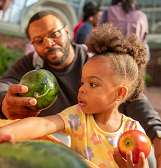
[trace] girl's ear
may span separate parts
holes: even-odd
[[[120,86],[118,90],[118,92],[116,98],[117,101],[121,101],[125,99],[128,92],[128,88],[125,86]]]

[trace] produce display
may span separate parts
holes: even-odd
[[[131,150],[132,152],[132,156],[134,164],[139,162],[139,156],[140,152],[143,152],[145,154],[145,158],[147,158],[150,153],[151,149],[151,142],[148,136],[146,135],[142,132],[138,130],[129,130],[125,132],[120,136],[118,143],[118,147],[120,152],[124,159],[125,158],[126,160],[126,151]]]
[[[3,168],[89,168],[89,165],[75,152],[69,148],[65,146],[60,144],[47,141],[39,140],[32,140],[28,141],[10,142],[1,143],[0,146],[0,167]]]
[[[46,70],[42,69],[37,69],[27,72],[22,78],[19,84],[24,85],[28,87],[28,91],[27,93],[19,94],[19,96],[24,97],[33,97],[37,100],[37,104],[34,106],[27,106],[30,108],[36,110],[40,110],[45,109],[49,107],[56,101],[58,94],[59,90],[59,86],[57,80],[54,75],[50,72]]]

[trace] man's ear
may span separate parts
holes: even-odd
[[[65,30],[67,34],[69,41],[71,37],[70,36],[69,28],[66,24],[65,29]]]
[[[124,86],[120,86],[117,93],[116,99],[117,101],[121,101],[125,99],[128,92],[128,87]]]

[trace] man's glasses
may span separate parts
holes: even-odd
[[[46,43],[46,39],[47,40],[52,43],[53,42],[55,42],[61,35],[61,31],[64,27],[65,28],[66,25],[64,25],[64,26],[56,31],[54,31],[54,30],[49,33],[51,34],[44,38],[38,38],[34,41],[30,43],[36,47],[43,48],[45,43]]]

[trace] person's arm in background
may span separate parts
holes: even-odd
[[[74,35],[73,33],[73,42],[75,42],[75,39],[77,32],[82,25],[83,25],[84,21],[82,19],[76,26],[73,31]]]
[[[144,129],[146,133],[151,140],[154,146],[156,161],[157,159],[157,168],[161,168],[161,138],[158,138],[156,132],[157,130],[161,130],[161,121],[157,111],[155,111],[150,103],[149,101],[148,103],[147,97],[143,94],[142,94],[140,99],[136,100],[132,102],[127,102],[120,105],[119,110],[122,113],[138,121]]]
[[[34,46],[29,42],[26,44],[25,55],[27,55],[31,52],[34,52],[35,50]]]
[[[4,17],[6,11],[10,5],[13,1],[14,0],[4,0],[4,3],[2,9],[3,13],[2,17]]]

